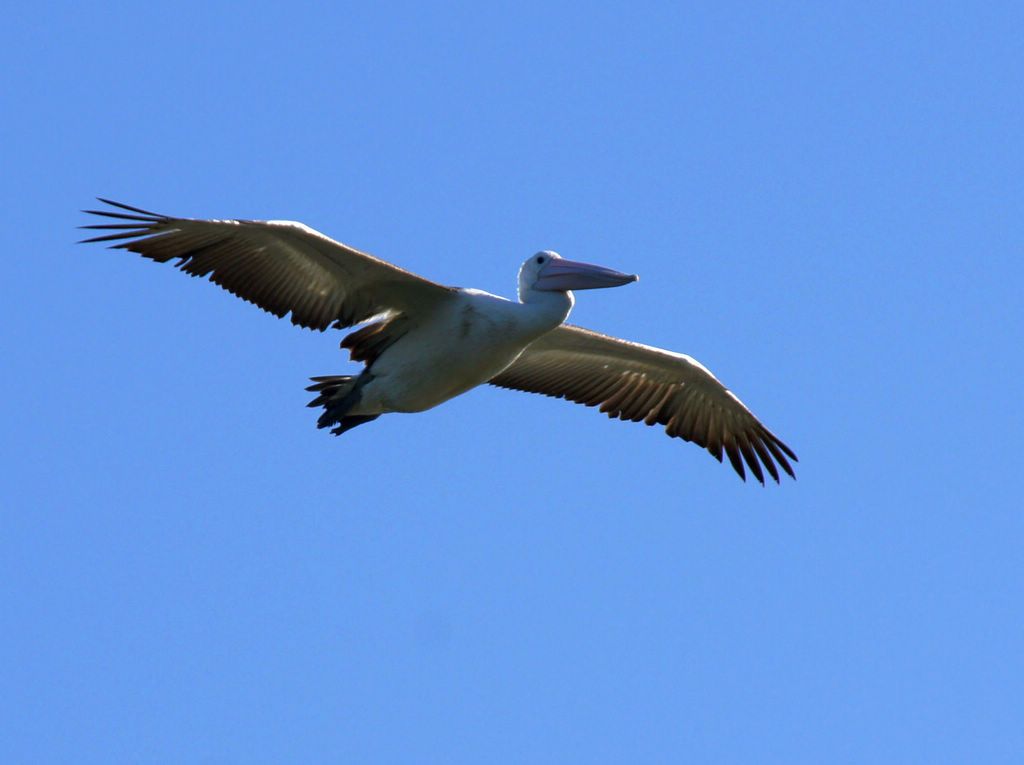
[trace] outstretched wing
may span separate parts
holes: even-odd
[[[589,406],[600,406],[600,411],[623,420],[664,425],[667,435],[695,442],[721,461],[724,451],[736,472],[745,480],[744,462],[761,484],[765,483],[762,465],[776,482],[780,481],[776,463],[790,476],[796,478],[788,459],[797,460],[796,454],[762,424],[735,395],[723,386],[706,368],[689,356],[615,338],[571,325],[563,325],[533,342],[511,366],[489,382],[493,385],[558,397]]]
[[[206,220],[169,217],[100,198],[113,209],[85,211],[118,222],[89,225],[81,228],[114,232],[83,240],[88,243],[126,240],[110,246],[131,251],[158,262],[179,259],[175,266],[193,276],[205,277],[239,297],[281,318],[290,313],[293,324],[319,330],[348,327],[385,312],[413,315],[429,311],[453,294],[452,290],[335,241],[302,224],[290,221]]]

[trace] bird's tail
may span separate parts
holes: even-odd
[[[318,419],[317,428],[324,428],[334,426],[331,431],[335,435],[339,435],[357,426],[376,419],[381,415],[349,415],[348,412],[360,401],[360,389],[372,378],[364,373],[358,376],[349,376],[333,375],[312,377],[313,384],[305,389],[318,394],[307,406],[312,407],[324,406],[324,411]]]

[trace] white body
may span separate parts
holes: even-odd
[[[370,370],[373,379],[361,388],[359,402],[349,412],[354,415],[372,415],[393,412],[417,412],[427,410],[488,381],[511,365],[529,344],[562,323],[572,307],[572,296],[563,292],[524,292],[524,302],[514,302],[483,291],[461,288],[443,308],[427,316],[379,356]]]

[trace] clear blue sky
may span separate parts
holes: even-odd
[[[0,517],[0,760],[6,763],[565,762],[863,763],[1019,762],[1024,746],[1024,515],[1020,503],[1024,205],[1021,10],[1019,3],[632,3],[582,11],[547,4],[237,6],[189,3],[25,4],[8,11],[1,30],[4,235],[2,506]],[[316,429],[303,387],[308,376],[355,368],[336,349],[342,334],[303,332],[197,280],[126,254],[73,244],[95,194],[182,216],[296,219],[437,281],[514,295],[517,264],[540,248],[642,274],[638,285],[579,296],[574,323],[695,355],[799,453],[798,481],[761,489],[691,445],[554,400],[482,389],[420,416],[391,415],[336,440]]]

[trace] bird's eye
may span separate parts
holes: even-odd
[[[545,261],[544,260],[543,256],[537,256],[536,261],[536,263],[541,264]]]

